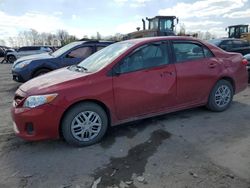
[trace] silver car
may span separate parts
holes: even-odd
[[[46,46],[24,46],[26,47],[22,47],[15,51],[9,52],[6,54],[6,60],[10,63],[14,63],[14,61],[21,57],[26,56],[37,54],[46,53],[52,52],[52,49],[50,47]]]

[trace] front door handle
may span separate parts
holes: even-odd
[[[169,76],[173,76],[174,74],[174,72],[170,71],[166,71],[164,72],[163,72],[159,75],[162,77]]]
[[[214,68],[218,65],[215,63],[209,63],[208,67],[209,65],[209,68]]]

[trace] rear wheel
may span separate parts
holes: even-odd
[[[46,69],[41,69],[37,71],[36,71],[33,76],[33,78],[39,76],[40,76],[47,73],[51,71],[52,70]]]
[[[7,62],[12,63],[14,63],[16,61],[16,57],[14,55],[11,55],[7,56]]]
[[[68,111],[65,115],[62,122],[62,133],[65,140],[70,144],[72,144],[78,146],[86,146],[94,144],[100,141],[106,133],[108,125],[108,120],[106,112],[98,105],[94,103],[87,102],[85,103],[81,103],[75,106]]]
[[[225,80],[219,80],[213,88],[209,96],[208,104],[207,105],[208,109],[212,110],[213,111],[220,112],[226,110],[230,105],[232,101],[234,92],[233,89],[232,85],[229,81]]]

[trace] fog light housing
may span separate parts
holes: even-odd
[[[27,134],[32,135],[34,132],[34,128],[33,123],[29,123],[31,122],[27,123],[26,122],[25,129],[27,133]]]

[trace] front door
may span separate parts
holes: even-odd
[[[72,50],[65,55],[62,59],[62,62],[59,62],[64,66],[69,66],[80,63],[81,61],[90,56],[93,52],[93,47],[91,46],[83,46],[85,47],[80,47]]]
[[[167,43],[153,43],[139,47],[121,61],[115,68],[117,74],[113,78],[113,84],[116,112],[119,119],[122,120],[148,114],[149,113],[161,111],[165,108],[175,105],[176,89],[176,76],[175,65],[170,63],[167,50]]]

